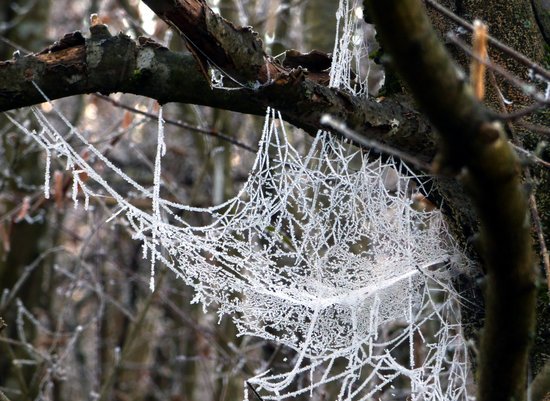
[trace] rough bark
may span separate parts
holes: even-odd
[[[462,2],[459,11],[464,18],[469,19],[473,17],[481,18],[489,25],[489,31],[492,36],[513,49],[520,50],[523,55],[546,68],[550,67],[550,49],[543,39],[548,40],[548,21],[550,17],[550,2],[538,0],[512,0],[504,2],[497,0],[467,0]],[[547,362],[550,351],[549,333],[550,319],[547,285],[541,284],[548,281],[548,273],[543,266],[539,269],[541,286],[538,292],[537,307],[537,330],[533,334],[534,340],[531,359],[530,371],[534,378]],[[550,238],[550,169],[531,164],[529,173],[526,177],[527,184],[532,186],[533,194],[536,200],[537,214],[540,219],[540,227],[546,239]],[[489,53],[492,61],[504,66],[516,77],[526,79],[530,66],[525,63],[520,63],[508,54],[494,46],[490,46]],[[496,82],[503,94],[512,104],[505,106],[509,111],[521,109],[533,102],[519,88],[512,86],[496,73]],[[518,124],[510,122],[507,128],[514,142],[530,150],[535,150],[543,138]],[[550,113],[547,107],[527,117],[523,120],[543,126],[550,126]],[[495,90],[488,85],[493,96],[488,99],[492,108],[496,110],[502,110],[498,97],[494,95]],[[549,154],[547,148],[541,156],[547,161]],[[540,244],[535,247],[540,250]],[[537,238],[535,232],[532,237]],[[543,260],[543,255],[539,261]]]
[[[99,92],[106,94],[117,92],[133,93],[156,99],[161,103],[176,102],[203,105],[250,114],[264,115],[267,106],[278,109],[286,120],[312,134],[321,128],[320,119],[322,115],[328,113],[341,119],[364,135],[417,155],[427,162],[435,155],[435,145],[430,127],[422,116],[404,103],[393,100],[363,102],[342,91],[324,86],[308,78],[307,73],[301,69],[283,69],[275,80],[256,89],[244,88],[229,91],[211,88],[205,76],[198,71],[194,59],[189,55],[172,52],[156,43],[142,38],[139,45],[124,35],[110,36],[105,25],[92,26],[92,36],[87,40],[78,32],[70,34],[45,51],[0,63],[0,112],[40,103],[45,101],[34,84],[41,88],[51,100],[79,94]]]

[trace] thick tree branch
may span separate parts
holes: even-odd
[[[534,326],[535,306],[535,281],[527,201],[521,185],[520,167],[500,124],[491,121],[488,111],[474,98],[471,89],[447,53],[433,30],[420,0],[365,0],[383,44],[392,57],[394,65],[440,134],[446,149],[440,160],[443,168],[449,167],[462,173],[481,220],[482,254],[487,272],[486,281],[486,318],[480,350],[479,387],[479,399],[484,401],[495,400],[524,400],[525,396],[528,351]]]
[[[34,84],[41,88],[50,99],[95,92],[106,94],[117,92],[131,93],[157,99],[160,103],[177,102],[204,105],[249,114],[264,115],[267,106],[278,109],[286,120],[312,134],[321,129],[320,118],[325,114],[336,116],[361,134],[414,154],[426,161],[430,161],[436,151],[430,128],[422,116],[404,104],[389,99],[381,102],[373,100],[366,102],[337,89],[327,87],[309,79],[302,69],[283,69],[273,82],[254,89],[244,88],[229,90],[211,88],[206,78],[198,69],[192,56],[173,52],[148,39],[141,38],[138,44],[123,34],[111,36],[104,25],[92,26],[92,37],[86,40],[79,32],[70,34],[48,49],[40,53],[0,62],[0,112],[40,103],[44,101]]]
[[[44,102],[44,99],[33,84],[37,85],[52,99],[81,94],[99,92],[106,94],[114,92],[126,92],[151,97],[162,103],[173,101],[200,104],[259,115],[265,113],[265,109],[258,101],[254,101],[242,91],[227,91],[211,89],[204,77],[197,71],[195,60],[191,56],[172,52],[154,42],[140,37],[139,45],[123,34],[114,37],[94,34],[99,26],[94,26],[91,38],[86,39],[78,32],[69,34],[54,45],[42,52],[11,60],[0,62],[0,112]]]
[[[147,5],[161,18],[171,26],[185,39],[188,48],[193,54],[205,76],[209,77],[208,71],[210,65],[221,70],[239,86],[252,87],[267,83],[278,76],[284,69],[265,54],[263,44],[258,35],[249,27],[237,27],[210,9],[204,0],[143,0]]]

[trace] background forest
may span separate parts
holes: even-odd
[[[275,375],[289,371],[297,360],[298,352],[273,341],[251,336],[238,336],[234,322],[197,304],[195,291],[162,265],[157,266],[154,291],[150,289],[151,260],[144,258],[142,243],[134,240],[127,223],[109,221],[118,204],[108,196],[87,199],[74,183],[74,174],[59,159],[48,161],[41,146],[25,137],[7,115],[0,115],[0,315],[3,327],[0,333],[0,394],[10,400],[241,400],[247,387],[249,400],[262,397],[247,380],[266,370]],[[248,95],[187,93],[159,98],[154,90],[126,90],[111,85],[108,74],[100,75],[106,88],[82,89],[79,95],[55,100],[54,105],[86,139],[144,188],[155,186],[159,102],[173,101],[162,106],[166,152],[162,162],[162,198],[202,209],[223,203],[239,193],[252,171],[264,129],[265,105],[281,108],[283,119],[308,131],[287,130],[292,147],[304,153],[315,143],[312,119],[320,117],[308,108],[302,115],[288,105],[295,98],[287,94]],[[546,1],[453,1],[440,2],[468,21],[479,18],[489,23],[489,33],[542,67],[537,69],[490,45],[490,61],[509,71],[503,75],[489,67],[484,102],[497,114],[520,157],[532,223],[533,257],[522,258],[529,273],[516,276],[538,285],[524,305],[537,312],[538,324],[512,321],[515,315],[524,316],[522,309],[510,309],[508,304],[501,307],[510,322],[530,333],[533,342],[529,366],[533,400],[542,400],[550,387],[550,369],[545,368],[550,343],[546,271],[550,264],[544,242],[549,227],[547,134],[550,78],[548,72],[549,7]],[[79,30],[87,37],[89,28],[107,26],[112,35],[122,31],[134,40],[145,36],[179,54],[190,54],[183,39],[141,2],[122,0],[19,0],[0,3],[0,60],[19,60],[31,53],[38,53],[68,33]],[[433,113],[408,81],[404,69],[414,76],[416,66],[397,60],[391,44],[377,44],[373,27],[364,23],[362,32],[369,44],[363,69],[353,72],[367,78],[368,96],[378,104],[395,100],[397,115],[410,115],[417,132],[403,125],[393,138],[384,136],[391,124],[369,125],[341,112],[339,116],[357,131],[405,152],[423,167],[436,156],[435,134],[416,106],[441,130],[438,120],[446,120],[441,109]],[[261,36],[266,54],[277,57],[287,50],[332,52],[337,31],[335,15],[339,4],[318,0],[218,0],[207,2],[212,9],[239,26],[252,26]],[[484,321],[482,290],[488,283],[481,278],[493,261],[477,248],[478,215],[474,215],[461,183],[455,182],[452,171],[435,183],[426,178],[426,186],[434,189],[422,207],[442,209],[453,236],[472,261],[473,271],[454,277],[463,312],[463,327],[472,370],[462,388],[475,395],[480,331]],[[467,72],[472,58],[463,44],[472,40],[466,29],[427,0],[429,14],[446,48]],[[30,109],[21,107],[41,103],[43,99],[20,100],[9,82],[0,82],[1,110],[18,109],[9,115],[29,129],[39,128]],[[125,180],[98,165],[96,169],[137,208],[151,209],[151,200],[134,191]],[[409,381],[400,377],[388,385],[380,375],[379,399],[410,399]],[[459,165],[465,147],[460,140],[448,143],[437,159],[451,170]],[[295,398],[325,400],[341,397],[339,384],[331,383]],[[408,324],[397,319],[386,324],[376,340],[383,344]],[[47,102],[38,106],[56,130],[66,130],[66,124]],[[296,374],[288,393],[310,386],[314,373]],[[211,217],[184,211],[180,217],[196,227],[210,223]],[[418,79],[428,101],[437,99],[446,88],[430,87]],[[420,332],[413,340],[420,360],[430,353]],[[511,375],[526,376],[526,366],[498,364]],[[51,161],[51,197],[44,198],[44,174]],[[409,358],[408,344],[396,346],[397,358]],[[514,197],[503,199],[494,197],[485,204],[514,204]],[[189,68],[189,82],[203,75],[194,63]],[[519,242],[523,240],[513,224],[505,222]],[[384,14],[375,8],[369,14],[381,22]],[[158,81],[158,91],[179,83]],[[427,332],[434,337],[440,328],[435,322]],[[89,179],[86,172],[76,173],[84,185]],[[356,99],[341,101],[354,111]],[[363,19],[362,7],[356,7],[356,21]],[[527,239],[522,249],[530,256],[531,244]],[[94,161],[82,147],[80,157]],[[334,370],[346,371],[341,360]],[[469,395],[460,393],[455,399],[466,399]],[[61,76],[67,72],[61,67],[56,72]],[[482,399],[500,399],[493,394]],[[389,60],[402,66],[390,67]],[[495,239],[497,249],[504,244]]]

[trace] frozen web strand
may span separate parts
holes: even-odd
[[[332,57],[333,60],[330,71],[330,81],[329,86],[344,89],[358,96],[368,96],[368,73],[369,69],[368,58],[369,50],[366,40],[365,23],[362,18],[362,12],[357,12],[362,9],[362,2],[355,0],[340,0],[336,15],[336,34]],[[353,69],[357,73],[354,81],[351,76]]]
[[[159,252],[157,248],[157,239],[159,231],[159,227],[163,224],[162,219],[160,206],[161,200],[160,196],[161,178],[161,173],[162,169],[161,164],[162,157],[166,155],[166,146],[164,136],[164,122],[162,112],[162,107],[159,107],[159,111],[157,133],[157,147],[154,168],[153,191],[152,205],[153,217],[154,219],[152,223],[152,244],[153,248],[151,252],[150,285],[150,290],[154,292],[155,284],[155,264],[157,252]]]
[[[105,163],[112,173],[119,175],[154,204],[150,213],[137,209],[119,193],[49,125],[39,134],[23,129],[29,136],[38,138],[58,157],[66,158],[76,174],[83,171],[118,202],[113,217],[126,219],[135,239],[145,242],[146,255],[165,264],[196,290],[194,301],[207,305],[219,304],[219,313],[233,316],[239,332],[277,342],[294,349],[298,354],[295,365],[285,374],[262,373],[248,381],[266,394],[265,399],[287,399],[302,394],[313,394],[324,386],[341,383],[339,399],[367,399],[368,394],[375,395],[396,377],[405,376],[411,380],[411,388],[418,394],[435,394],[436,389],[445,388],[446,372],[460,370],[445,365],[442,358],[426,358],[422,366],[411,369],[411,361],[401,365],[393,353],[405,344],[411,348],[411,334],[420,330],[421,322],[434,321],[448,313],[457,296],[446,293],[444,301],[429,301],[430,288],[448,282],[462,256],[450,237],[439,213],[414,210],[410,195],[415,177],[393,160],[373,159],[357,149],[351,150],[325,133],[320,133],[304,155],[291,146],[278,111],[268,110],[258,155],[248,181],[239,195],[225,203],[223,208],[191,209],[211,216],[213,223],[203,227],[169,224],[161,219],[162,213],[192,208],[167,202],[160,197],[161,158],[165,150],[162,120],[159,124],[153,189],[152,193],[136,183],[112,164]],[[450,337],[456,349],[461,350],[460,331],[425,345],[435,353],[449,353]],[[400,320],[407,321],[408,327],[399,335],[388,339],[377,336],[384,326]],[[73,137],[98,158],[105,157],[71,127]],[[311,377],[311,385],[294,391],[291,385],[304,375]],[[348,368],[342,371],[334,368],[342,360],[348,360]],[[458,377],[452,382],[461,387],[467,377]],[[427,379],[420,371],[439,372]],[[35,109],[37,118],[46,126],[43,115]],[[378,371],[394,371],[381,377]],[[459,315],[449,315],[451,320],[459,320]],[[360,373],[373,369],[366,378]],[[171,256],[169,260],[163,257],[161,251]],[[437,362],[441,367],[429,365]]]
[[[195,290],[194,302],[233,318],[240,335],[250,335],[279,343],[295,351],[294,365],[286,372],[261,371],[248,381],[268,400],[290,399],[300,395],[320,396],[324,388],[336,387],[335,396],[338,400],[363,400],[390,397],[392,385],[401,378],[408,380],[407,394],[413,399],[448,400],[466,400],[469,375],[466,346],[460,329],[459,296],[452,290],[451,277],[469,264],[451,237],[440,213],[416,209],[411,196],[417,192],[427,195],[421,184],[424,177],[418,177],[405,165],[390,158],[383,160],[346,145],[321,131],[305,152],[299,152],[290,142],[285,126],[276,110],[267,110],[258,154],[246,184],[234,198],[208,208],[198,208],[167,201],[160,196],[162,167],[161,160],[166,151],[162,113],[160,109],[152,191],[141,186],[108,159],[64,119],[74,141],[72,147],[38,109],[33,112],[43,129],[38,133],[17,125],[53,157],[66,159],[66,165],[77,179],[82,171],[118,204],[110,220],[125,221],[134,239],[143,243],[144,256],[151,259],[151,289],[154,289],[155,262],[164,264]],[[362,33],[352,11],[361,4],[347,0],[341,0],[337,17],[339,26],[331,71],[331,85],[357,93],[348,83],[352,63],[358,66],[362,62],[353,39]],[[76,149],[83,147],[111,173],[123,179],[133,190],[153,203],[150,211],[139,210],[128,201],[128,194],[120,193]],[[211,223],[197,228],[178,218],[176,212],[183,210],[208,216]],[[309,384],[301,388],[293,386],[306,376]],[[98,194],[83,186],[82,191],[92,198]],[[171,224],[162,216],[170,216]]]
[[[421,213],[412,209],[410,198],[406,196],[412,178],[401,178],[390,191],[383,177],[388,170],[397,168],[393,162],[370,161],[366,157],[359,171],[350,171],[348,164],[353,157],[362,157],[358,151],[353,155],[347,154],[340,144],[321,134],[309,153],[304,158],[287,142],[276,112],[271,112],[265,124],[262,147],[247,186],[248,202],[239,204],[239,210],[224,228],[225,232],[247,233],[247,238],[237,242],[232,236],[216,236],[220,247],[238,252],[240,257],[230,263],[226,255],[213,255],[216,265],[226,265],[234,272],[227,288],[238,288],[243,297],[221,305],[222,313],[236,314],[236,322],[241,333],[258,336],[285,344],[299,352],[298,361],[304,361],[303,355],[316,362],[302,366],[298,363],[286,375],[270,376],[265,373],[249,381],[277,396],[268,399],[280,399],[296,396],[296,392],[288,392],[288,387],[301,373],[310,372],[337,358],[353,358],[382,324],[407,316],[421,304],[415,291],[428,280],[418,269],[428,269],[437,264],[451,265],[457,261],[459,252],[445,236],[441,216],[436,213]],[[371,250],[353,252],[349,248],[362,242],[373,244]],[[316,382],[316,387],[342,377],[338,375]],[[404,294],[410,294],[404,303],[397,302]],[[276,260],[286,260],[287,264],[279,265]],[[368,324],[376,316],[376,325]],[[299,392],[312,391],[312,386]],[[270,158],[269,154],[278,155],[277,159]],[[410,332],[400,342],[410,338]],[[181,267],[188,271],[193,266]],[[276,337],[272,332],[282,333]]]

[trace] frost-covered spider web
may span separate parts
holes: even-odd
[[[426,195],[422,183],[429,178],[418,176],[405,165],[391,158],[381,158],[342,142],[321,131],[304,153],[294,147],[278,112],[268,108],[257,157],[244,188],[231,200],[209,208],[194,208],[160,198],[162,157],[165,151],[162,109],[159,118],[157,151],[152,189],[144,188],[118,168],[64,119],[66,125],[71,128],[71,144],[61,135],[38,109],[32,110],[41,127],[36,133],[13,121],[45,149],[47,157],[45,193],[48,197],[50,158],[64,158],[74,177],[73,193],[76,204],[78,190],[85,194],[85,208],[90,197],[109,195],[118,203],[112,219],[125,220],[135,240],[142,241],[144,256],[151,260],[153,286],[157,261],[166,266],[195,290],[194,301],[232,317],[240,335],[250,335],[279,343],[295,351],[293,362],[286,373],[273,373],[267,368],[248,380],[264,400],[291,399],[300,395],[322,398],[329,390],[333,399],[357,400],[405,398],[425,400],[460,400],[468,398],[469,373],[466,347],[460,326],[459,297],[451,287],[452,276],[469,266],[448,232],[439,210],[426,211],[414,203],[417,196]],[[353,18],[357,3],[341,0],[337,18],[340,27],[334,50],[330,84],[366,97],[365,81],[358,79],[351,85],[350,70],[365,71],[361,58],[368,54],[360,21]],[[117,192],[90,160],[121,177],[138,193],[152,201],[150,212],[133,206],[127,194]],[[181,211],[209,215],[211,224],[195,227],[179,217]],[[96,184],[90,186],[80,178],[83,172]],[[83,157],[82,146],[89,155]],[[303,386],[295,386],[299,378]]]

